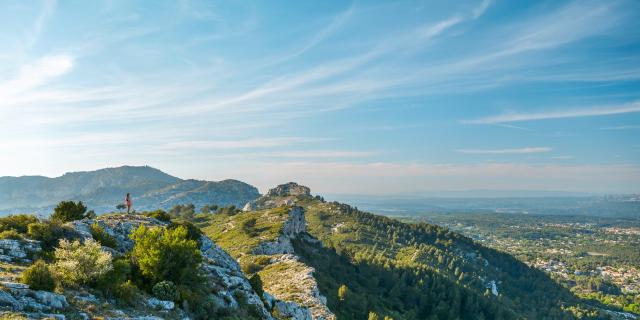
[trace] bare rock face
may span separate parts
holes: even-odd
[[[274,241],[263,242],[254,249],[253,254],[272,256],[270,265],[266,267],[261,274],[265,293],[264,297],[267,304],[278,314],[287,319],[304,320],[336,320],[335,316],[326,305],[326,297],[321,295],[316,280],[313,276],[314,269],[300,262],[294,251],[292,240],[296,238],[306,239],[306,221],[303,207],[292,207],[288,213],[288,219],[284,224],[280,236]]]
[[[310,190],[311,189],[305,186],[302,186],[294,182],[288,182],[290,183],[283,184],[269,190],[266,196],[276,197],[299,196],[311,196]]]
[[[23,284],[3,282],[3,286],[7,289],[6,291],[0,290],[0,306],[3,305],[11,307],[14,311],[31,310],[42,312],[46,312],[54,310],[63,310],[69,306],[65,296],[51,292],[31,290],[28,286]]]
[[[0,260],[7,262],[30,262],[29,257],[41,250],[40,246],[39,241],[29,240],[0,239]]]
[[[279,237],[274,241],[263,242],[254,249],[253,253],[256,254],[268,255],[281,254],[292,254],[294,251],[291,241],[301,233],[306,231],[306,223],[304,215],[304,209],[301,207],[295,207],[290,209],[288,214],[289,216],[288,220],[284,223],[283,229]]]

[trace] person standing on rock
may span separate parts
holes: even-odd
[[[127,193],[125,199],[125,204],[127,208],[127,214],[129,214],[131,209],[132,203],[130,193]]]

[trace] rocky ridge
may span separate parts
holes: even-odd
[[[1,265],[1,269],[18,271],[1,277],[0,288],[0,318],[9,314],[38,319],[49,317],[64,319],[64,314],[75,314],[84,319],[82,308],[104,308],[99,314],[107,319],[184,319],[188,316],[170,301],[164,301],[148,296],[143,297],[146,307],[121,310],[107,301],[103,301],[84,291],[65,290],[63,294],[44,291],[31,290],[28,286],[17,282],[19,275],[24,268],[19,265],[27,260],[27,253],[39,250],[39,243],[33,241],[3,240],[0,244],[0,249],[11,248],[10,255],[4,255],[13,264]],[[246,303],[255,306],[262,319],[274,319],[241,270],[239,263],[207,237],[203,235],[201,239],[201,251],[203,259],[201,268],[211,288],[212,296],[222,306],[228,308],[237,308],[240,304],[236,297],[246,297]],[[115,255],[123,254],[133,247],[133,242],[129,237],[130,232],[141,225],[150,226],[165,226],[166,223],[152,218],[135,215],[109,215],[91,219],[85,219],[67,223],[78,233],[81,242],[91,238],[90,226],[95,223],[99,225],[117,241],[117,249],[103,247],[103,250],[111,252]]]
[[[294,204],[300,199],[306,199],[311,197],[310,188],[293,183],[288,183],[273,188],[264,196],[254,201],[249,210],[258,208],[263,209],[281,206],[292,206],[288,212],[288,217],[282,228],[280,234],[276,240],[263,242],[254,248],[253,254],[270,256],[270,263],[259,273],[263,282],[266,303],[273,309],[275,313],[287,319],[306,320],[333,320],[337,317],[328,309],[326,298],[320,293],[317,282],[313,275],[315,270],[311,267],[302,263],[296,255],[292,243],[293,239],[318,242],[306,233],[306,223],[304,209]]]

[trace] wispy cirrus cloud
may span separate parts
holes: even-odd
[[[571,118],[603,116],[640,112],[640,102],[636,101],[624,104],[612,106],[592,107],[566,109],[531,113],[508,113],[471,120],[463,120],[462,123],[475,124],[496,124],[516,122],[543,120]]]
[[[158,149],[170,150],[185,149],[191,150],[198,149],[233,149],[256,148],[270,148],[290,145],[296,143],[314,141],[315,139],[296,137],[280,137],[276,138],[260,138],[231,140],[205,140],[185,141],[169,142],[158,147]]]
[[[603,130],[629,130],[640,129],[640,125],[622,125],[618,126],[612,126],[600,128]]]
[[[523,154],[540,153],[544,153],[552,151],[552,148],[546,147],[524,147],[526,148],[503,149],[459,149],[455,151],[459,153],[474,154]]]
[[[29,91],[54,79],[70,71],[73,66],[73,57],[66,55],[53,55],[43,57],[32,62],[22,65],[13,77],[0,83],[0,99],[6,99],[12,96]]]

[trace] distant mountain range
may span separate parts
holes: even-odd
[[[197,206],[209,204],[242,206],[260,196],[257,188],[238,180],[225,180],[217,182],[190,179],[184,180],[170,175],[149,166],[123,166],[115,168],[108,168],[92,171],[67,173],[59,177],[53,178],[41,176],[0,177],[0,213],[32,212],[44,215],[48,214],[57,203],[63,200],[81,200],[98,213],[114,211],[117,204],[122,203],[126,193],[131,193],[135,209],[139,211],[160,208],[167,209],[177,204],[193,203]]]

